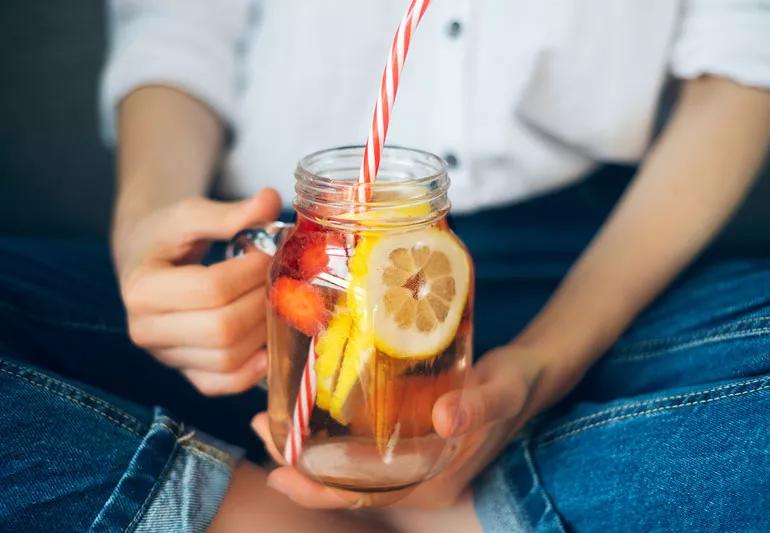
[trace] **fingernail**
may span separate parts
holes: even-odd
[[[451,435],[457,435],[463,433],[466,428],[468,421],[468,416],[462,404],[458,404],[451,432]]]

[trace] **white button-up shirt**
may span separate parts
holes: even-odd
[[[770,0],[434,0],[412,42],[390,126],[389,143],[429,150],[450,161],[451,196],[455,210],[468,211],[518,200],[580,179],[602,162],[637,162],[649,144],[661,89],[667,77],[692,78],[708,72],[759,87],[770,88]],[[111,0],[111,54],[104,75],[101,101],[106,135],[114,136],[115,109],[120,98],[143,84],[165,84],[181,88],[216,109],[235,134],[219,188],[225,196],[246,196],[267,185],[278,188],[288,205],[293,196],[293,169],[299,157],[319,149],[365,142],[380,76],[405,0]]]

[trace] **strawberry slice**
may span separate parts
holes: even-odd
[[[328,313],[322,295],[308,282],[297,280],[287,276],[281,276],[273,283],[270,293],[270,300],[277,313],[291,325],[300,331],[310,336],[317,334],[325,325],[328,319]]]
[[[311,279],[320,273],[326,271],[330,261],[330,255],[335,256],[345,256],[343,237],[335,233],[315,233],[310,235],[305,243],[303,243],[304,249],[299,261],[299,267],[300,273],[304,279]]]

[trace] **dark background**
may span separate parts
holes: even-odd
[[[114,187],[113,154],[103,145],[98,133],[97,102],[99,76],[105,53],[104,0],[80,0],[64,2],[47,2],[24,0],[0,0],[0,234],[58,237],[101,237],[107,234]],[[770,245],[770,172],[766,171],[741,211],[720,238],[720,246],[743,253],[767,250]]]
[[[48,1],[24,0],[0,0],[0,234],[51,236],[106,236],[114,186],[113,158],[98,136],[97,107],[98,80],[105,49],[104,0]]]

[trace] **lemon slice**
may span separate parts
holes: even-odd
[[[330,403],[329,411],[332,417],[345,426],[349,421],[349,399],[355,386],[366,374],[367,365],[374,351],[374,344],[371,323],[371,315],[368,296],[364,287],[368,270],[368,257],[374,244],[379,240],[372,236],[360,236],[349,263],[350,280],[345,300],[350,318],[349,333]]]
[[[319,408],[329,411],[332,395],[337,382],[345,347],[351,331],[352,317],[343,303],[338,305],[332,318],[326,330],[319,336],[316,348],[317,359],[315,363],[315,368],[317,379],[317,389],[316,404]]]
[[[451,233],[433,228],[380,238],[372,245],[368,255],[365,291],[372,308],[372,323],[376,348],[395,358],[424,359],[437,355],[450,345],[459,326],[467,299],[470,281],[470,265],[467,253]]]
[[[350,422],[351,397],[357,385],[364,389],[368,386],[367,381],[375,350],[372,308],[372,299],[367,287],[370,264],[369,258],[373,249],[381,239],[378,232],[366,229],[358,233],[356,246],[348,264],[350,277],[345,300],[349,318],[347,342],[340,342],[334,333],[329,343],[328,354],[320,354],[316,366],[318,381],[317,406],[327,408],[334,419],[345,426]],[[374,230],[387,227],[387,221],[393,217],[421,217],[430,213],[432,207],[426,203],[409,206],[354,212],[339,217],[356,221],[366,228]],[[406,190],[389,193],[374,199],[385,201],[398,200],[402,194],[408,193],[413,196],[419,193],[424,194],[423,190]],[[334,391],[329,395],[327,390],[320,390],[327,385],[331,385]],[[319,349],[327,352],[326,345],[322,346],[323,339],[319,339]],[[336,325],[333,318],[328,330]],[[340,324],[340,331],[345,328]]]
[[[331,399],[329,412],[334,419],[341,424],[346,425],[350,422],[352,404],[349,400],[356,385],[360,384],[364,389],[367,385],[368,364],[374,353],[374,345],[370,331],[361,331],[355,324],[351,330],[350,337],[345,348],[342,363],[336,385]]]

